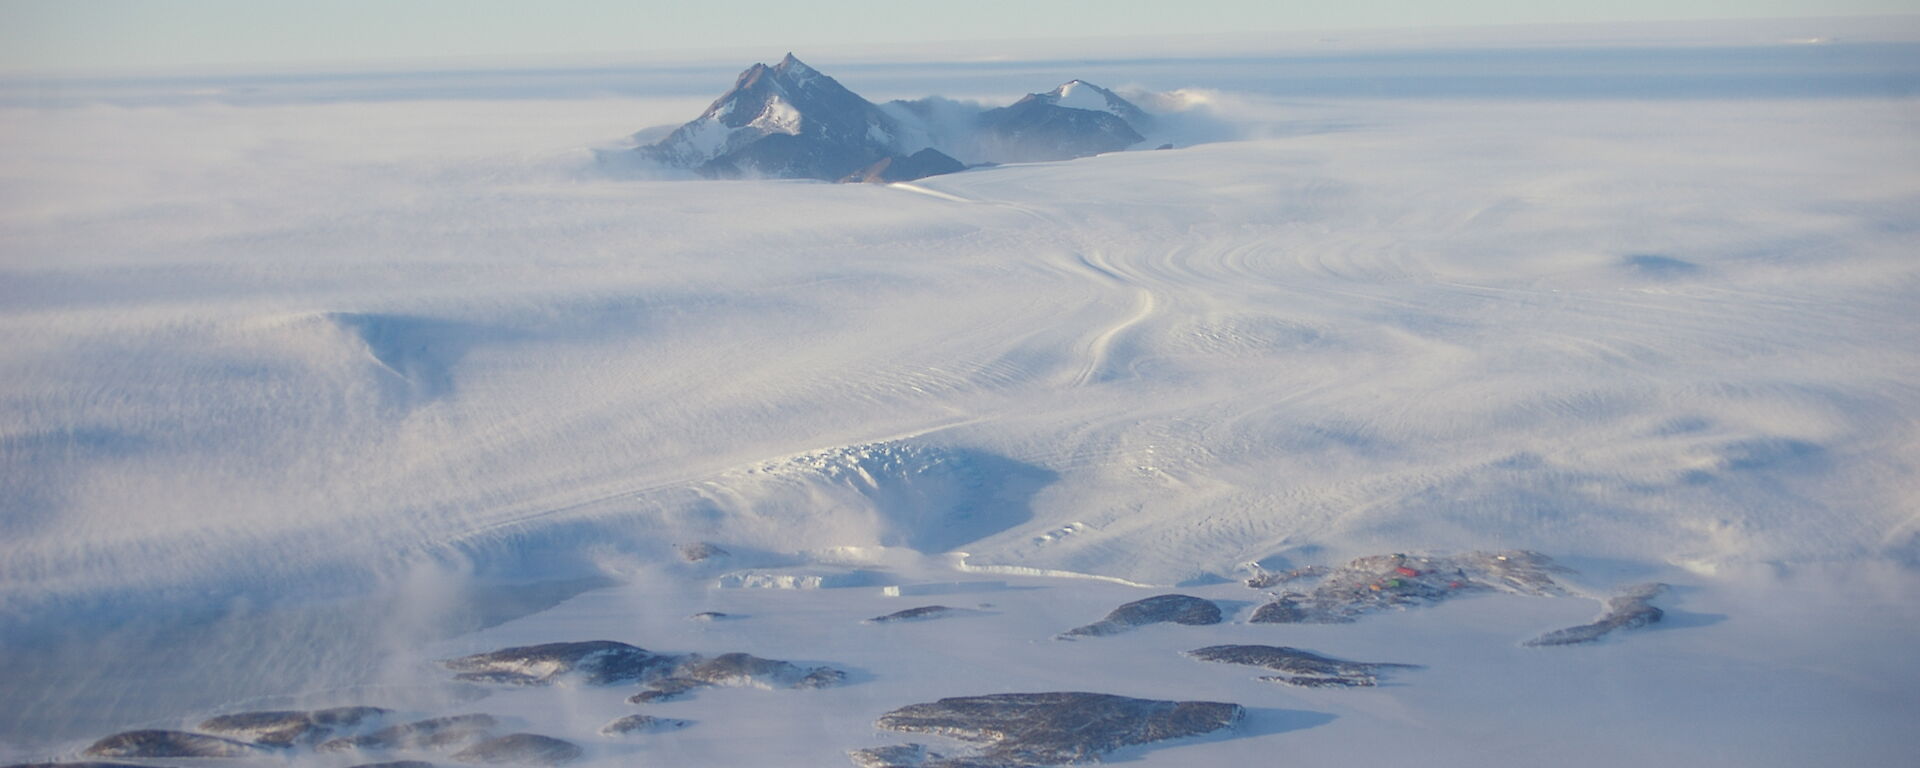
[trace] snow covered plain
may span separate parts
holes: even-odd
[[[595,163],[589,150],[695,114],[727,80],[665,68],[642,73],[665,94],[533,99],[527,72],[462,75],[454,99],[402,77],[94,81],[0,87],[0,588],[0,759],[65,757],[113,729],[188,726],[213,713],[308,703],[369,703],[421,712],[486,711],[588,746],[588,764],[845,765],[844,750],[897,741],[871,725],[884,710],[946,696],[1055,689],[1240,702],[1252,713],[1234,734],[1119,756],[1146,766],[1377,760],[1425,764],[1863,764],[1912,754],[1920,672],[1908,639],[1920,625],[1920,153],[1920,54],[1908,43],[1343,54],[1339,56],[930,66],[934,83],[873,80],[808,57],[867,97],[1015,97],[1079,77],[1155,91],[1177,149],[979,170],[894,186],[664,180]],[[1263,594],[1234,582],[1249,561],[1280,568],[1386,552],[1526,548],[1558,557],[1597,598],[1627,581],[1668,581],[1668,626],[1576,648],[1520,648],[1526,637],[1593,618],[1593,600],[1492,596],[1333,626],[1245,625]],[[741,651],[853,670],[852,685],[821,691],[720,690],[649,710],[697,725],[643,738],[598,736],[632,689],[516,689],[462,704],[430,660],[522,643],[595,639],[679,652]],[[1178,652],[1223,643],[1293,645],[1344,658],[1425,665],[1373,690],[1285,689]],[[1238,610],[1229,622],[1059,643],[1052,635],[1175,585]],[[715,589],[725,565],[680,563],[674,545],[713,540],[749,565],[863,573],[869,586],[811,590]],[[979,613],[877,627],[859,619],[936,601]],[[879,585],[994,581],[1003,590],[886,598]],[[691,623],[709,609],[743,618]]]

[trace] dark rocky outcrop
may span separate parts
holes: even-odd
[[[1606,613],[1594,622],[1549,632],[1526,642],[1527,646],[1549,646],[1583,644],[1593,642],[1617,630],[1641,628],[1659,622],[1665,613],[1649,601],[1666,591],[1666,584],[1650,583],[1628,588],[1624,593],[1609,599]]]
[[[1562,570],[1544,555],[1525,551],[1475,552],[1447,556],[1383,555],[1358,558],[1330,572],[1309,592],[1286,592],[1255,611],[1250,623],[1345,623],[1369,613],[1392,609],[1400,610],[1431,605],[1459,596],[1495,592],[1540,596],[1566,594],[1552,576]]]
[[[629,644],[604,641],[566,642],[508,648],[444,661],[444,666],[458,673],[455,678],[465,681],[530,685],[548,685],[566,676],[577,676],[580,681],[592,685],[604,685],[643,679],[673,664],[679,657],[653,653]]]
[[[959,161],[933,148],[926,148],[907,156],[893,155],[882,159],[842,179],[845,183],[889,183],[909,181],[930,176],[952,173],[964,170],[966,166]]]
[[[1059,94],[1080,81],[1074,81],[1049,94],[1031,94],[1009,106],[986,111],[980,118],[981,143],[985,153],[999,162],[1026,162],[1069,159],[1122,150],[1144,139],[1127,120],[1114,112],[1061,106]],[[1137,108],[1121,99],[1130,112],[1144,116]]]
[[[151,766],[105,761],[77,761],[73,762],[54,762],[32,763],[9,765],[4,768],[154,768]]]
[[[262,749],[250,744],[218,736],[170,730],[137,730],[119,733],[101,739],[84,750],[83,754],[92,757],[173,758],[226,758],[258,756]]]
[[[1260,667],[1282,673],[1278,675],[1264,676],[1260,680],[1302,687],[1368,687],[1376,685],[1381,672],[1392,669],[1415,669],[1416,665],[1358,662],[1335,659],[1292,647],[1255,645],[1222,645],[1202,648],[1187,652],[1189,656],[1204,661]]]
[[[1157,623],[1174,623],[1188,625],[1208,625],[1221,623],[1223,617],[1219,607],[1211,601],[1186,595],[1171,594],[1157,596],[1124,604],[1115,609],[1099,622],[1070,630],[1063,634],[1063,638],[1112,635],[1140,626]]]
[[[481,742],[454,754],[453,759],[470,763],[551,766],[569,762],[581,756],[582,749],[571,742],[538,734],[515,733]]]
[[[692,614],[688,618],[693,621],[708,622],[732,619],[737,617],[726,613],[714,611],[708,611]]]
[[[905,609],[884,615],[866,619],[865,623],[888,623],[921,621],[942,618],[965,612],[963,610],[941,605],[931,605]]]
[[[615,736],[639,733],[651,733],[678,730],[692,725],[692,721],[670,718],[664,718],[647,715],[637,714],[619,718],[603,726],[600,732],[604,735]]]
[[[882,715],[875,724],[889,730],[936,734],[980,745],[977,754],[950,758],[917,745],[883,747],[851,753],[856,764],[864,766],[921,766],[925,768],[1019,768],[1092,762],[1121,747],[1207,734],[1233,725],[1245,715],[1242,707],[1231,703],[1192,701],[1162,701],[1093,693],[1055,692],[1047,693],[1016,693],[952,698],[904,707]]]
[[[368,763],[351,766],[348,768],[435,768],[434,764],[430,762],[413,760],[404,760],[373,763]]]
[[[324,752],[379,749],[444,749],[459,746],[483,737],[498,724],[494,717],[483,714],[466,714],[427,719],[393,726],[356,737],[334,739],[320,743],[315,749]]]
[[[695,563],[713,559],[730,557],[731,553],[716,544],[709,542],[695,542],[678,545],[676,549],[684,561],[691,563]]]
[[[199,724],[199,730],[270,746],[289,746],[299,743],[310,743],[322,739],[338,730],[356,727],[385,715],[388,711],[380,708],[359,706],[334,708],[309,711],[265,711],[228,714],[211,718]]]
[[[710,683],[686,678],[672,677],[649,682],[647,690],[629,697],[628,703],[641,704],[664,702],[683,698],[699,688],[712,687]]]
[[[804,668],[785,661],[767,659],[744,653],[729,653],[710,658],[690,655],[675,668],[675,677],[718,686],[753,686],[769,688],[818,688],[829,687],[845,680],[845,672],[826,666]]]

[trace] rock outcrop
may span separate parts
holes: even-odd
[[[965,611],[942,605],[930,605],[905,609],[884,615],[866,619],[864,623],[893,623],[923,621],[948,617]]]
[[[1544,555],[1526,551],[1476,552],[1447,556],[1383,555],[1358,558],[1329,572],[1310,592],[1288,591],[1254,611],[1250,623],[1345,623],[1372,612],[1406,609],[1436,604],[1462,595],[1502,592],[1535,596],[1564,595],[1565,591],[1552,576],[1562,570]]]
[[[929,147],[906,156],[895,155],[884,158],[840,180],[847,183],[889,183],[909,181],[930,176],[952,173],[964,170],[966,166],[959,161],[939,151]]]
[[[258,756],[262,754],[261,748],[244,742],[217,736],[172,730],[136,730],[114,734],[99,740],[84,750],[83,754],[92,757],[169,758],[233,758]]]
[[[621,736],[642,733],[653,733],[677,730],[693,725],[691,721],[680,719],[655,717],[648,715],[637,714],[622,717],[610,722],[601,728],[601,734],[609,736]]]
[[[605,685],[643,679],[674,663],[678,657],[653,653],[626,643],[603,641],[566,642],[508,648],[444,661],[443,665],[457,673],[456,678],[463,681],[528,685],[547,685],[570,676],[590,685]]]
[[[1163,701],[1084,692],[1054,692],[1046,693],[1014,693],[952,698],[900,708],[882,715],[875,724],[887,730],[941,735],[980,746],[975,754],[952,758],[917,744],[874,748],[850,753],[857,766],[919,766],[923,768],[1020,768],[1093,762],[1118,748],[1210,733],[1233,725],[1245,715],[1242,707],[1232,703],[1193,701]]]
[[[428,749],[446,749],[460,746],[485,737],[497,724],[496,718],[483,714],[464,714],[426,719],[393,726],[355,737],[334,739],[320,743],[315,750],[323,752],[358,750]]]
[[[1594,622],[1553,631],[1523,643],[1529,646],[1552,646],[1581,644],[1593,642],[1617,630],[1641,628],[1659,622],[1665,613],[1649,601],[1666,591],[1666,584],[1650,583],[1628,588],[1624,593],[1608,600],[1606,613]]]
[[[543,735],[528,733],[516,733],[480,742],[452,755],[453,759],[464,762],[499,765],[553,766],[573,761],[582,755],[582,749],[571,742]]]
[[[845,680],[845,672],[826,666],[804,668],[786,661],[767,659],[744,653],[729,653],[710,658],[690,655],[674,668],[674,677],[717,686],[805,689],[830,687]]]
[[[1099,622],[1072,629],[1062,634],[1062,638],[1112,635],[1145,625],[1159,623],[1174,623],[1186,625],[1208,625],[1221,623],[1223,617],[1219,607],[1211,601],[1186,595],[1171,594],[1157,596],[1124,604],[1115,609]]]
[[[282,747],[319,741],[340,730],[355,728],[384,716],[388,711],[380,708],[358,706],[305,711],[263,711],[228,714],[211,718],[199,724],[199,730],[265,745]]]
[[[1336,659],[1291,647],[1255,645],[1221,645],[1202,648],[1186,652],[1189,656],[1204,661],[1261,667],[1282,674],[1260,677],[1261,680],[1300,687],[1369,687],[1377,685],[1380,672],[1393,669],[1415,669],[1417,665],[1359,662]]]

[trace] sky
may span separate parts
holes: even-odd
[[[1306,30],[1732,18],[1847,16],[1914,13],[1913,0],[1613,0],[1604,3],[1545,0],[1354,0],[1277,3],[1267,0],[975,0],[956,2],[913,0],[729,0],[725,2],[586,0],[511,1],[500,0],[0,0],[0,71],[132,70],[261,65],[348,64],[414,59],[598,54],[635,55],[661,51],[756,47],[791,49],[867,44]]]

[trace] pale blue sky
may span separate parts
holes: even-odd
[[[573,0],[0,0],[0,70],[133,69],[245,64],[350,63],[415,58],[641,53],[677,49],[762,47],[782,50],[871,43],[1241,32],[1249,31],[1680,19],[1839,16],[1914,13],[1917,0],[1425,0],[972,0],[724,0],[704,2]]]

